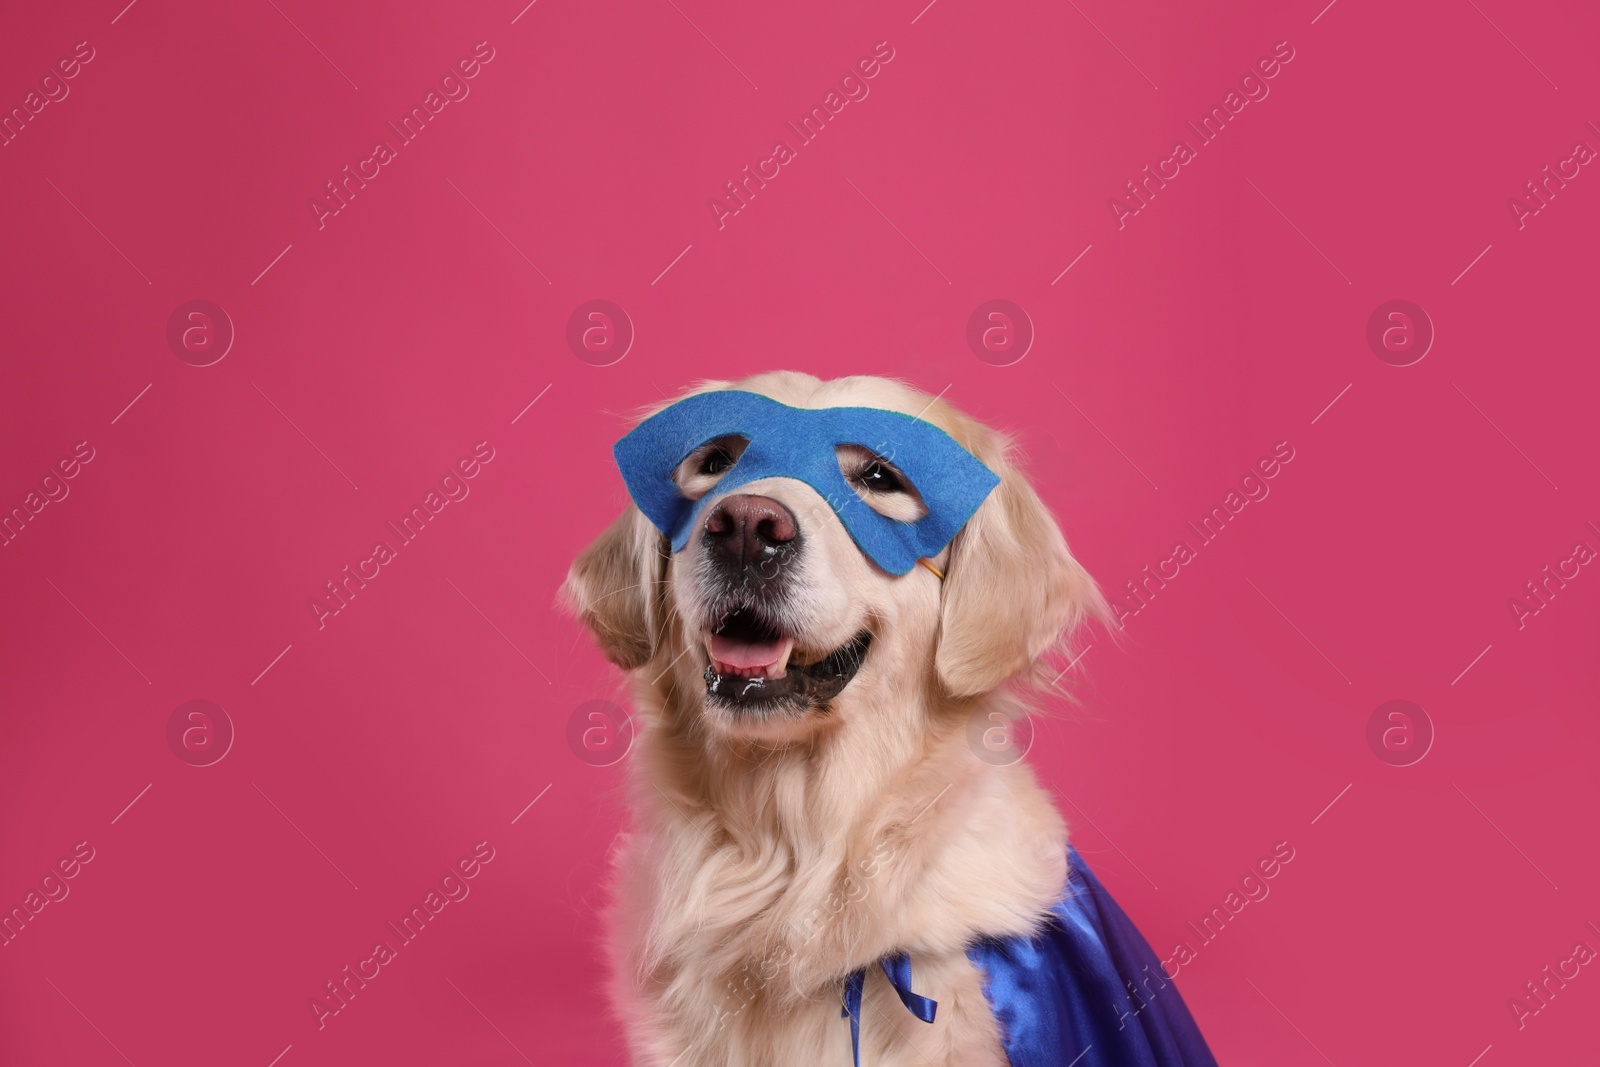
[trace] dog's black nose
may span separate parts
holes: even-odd
[[[704,522],[704,541],[711,554],[727,564],[740,567],[782,558],[792,552],[799,537],[795,516],[786,506],[768,497],[749,494],[727,496],[711,508]]]

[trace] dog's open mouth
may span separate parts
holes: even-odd
[[[834,650],[806,663],[804,654],[797,655],[795,640],[749,609],[735,609],[703,635],[708,662],[704,675],[708,697],[740,710],[770,710],[782,704],[797,708],[821,706],[838,695],[857,673],[870,647],[872,635],[868,629]]]

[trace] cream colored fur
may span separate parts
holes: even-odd
[[[1065,825],[1025,763],[993,767],[969,748],[969,721],[1023,710],[1009,688],[1046,679],[1044,658],[1083,617],[1105,612],[1098,590],[1070,554],[1054,521],[1012,464],[1007,440],[947,405],[896,382],[866,377],[826,381],[781,371],[696,389],[740,388],[801,407],[870,406],[917,415],[945,429],[1001,476],[1001,484],[936,563],[948,575],[943,584],[923,567],[892,577],[864,558],[821,496],[799,480],[770,477],[738,489],[778,498],[796,513],[807,542],[798,580],[803,646],[826,651],[869,626],[875,639],[864,665],[827,711],[776,724],[750,725],[703,704],[705,660],[697,627],[696,537],[674,557],[662,536],[632,507],[574,563],[563,593],[615,664],[633,673],[639,733],[629,764],[634,827],[618,848],[608,927],[613,999],[637,1067],[850,1067],[849,1024],[839,1015],[844,976],[897,950],[911,953],[914,990],[939,1002],[936,1023],[924,1024],[904,1009],[875,965],[867,979],[861,1031],[863,1063],[876,1067],[1004,1065],[997,1028],[965,950],[973,937],[1029,932],[1060,893],[1065,879]]]

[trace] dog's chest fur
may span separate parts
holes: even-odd
[[[1005,1065],[978,972],[964,952],[973,937],[1027,932],[1061,891],[1065,876],[1064,828],[1026,767],[996,768],[970,760],[965,750],[928,758],[869,805],[829,788],[828,768],[813,757],[779,753],[744,774],[716,779],[737,793],[711,799],[661,773],[660,762],[640,777],[637,800],[656,816],[618,850],[611,934],[613,998],[625,1017],[637,1064],[663,1066],[849,1067],[850,1022],[840,1015],[843,976],[869,967],[861,1023],[863,1059],[877,1065]],[[936,1023],[926,1024],[905,1011],[875,963],[895,950],[911,953],[914,990],[939,1002]]]

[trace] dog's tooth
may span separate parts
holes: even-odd
[[[768,679],[779,679],[785,676],[789,659],[794,647],[793,639],[785,639],[782,645],[779,656],[773,663],[768,665],[764,673]]]

